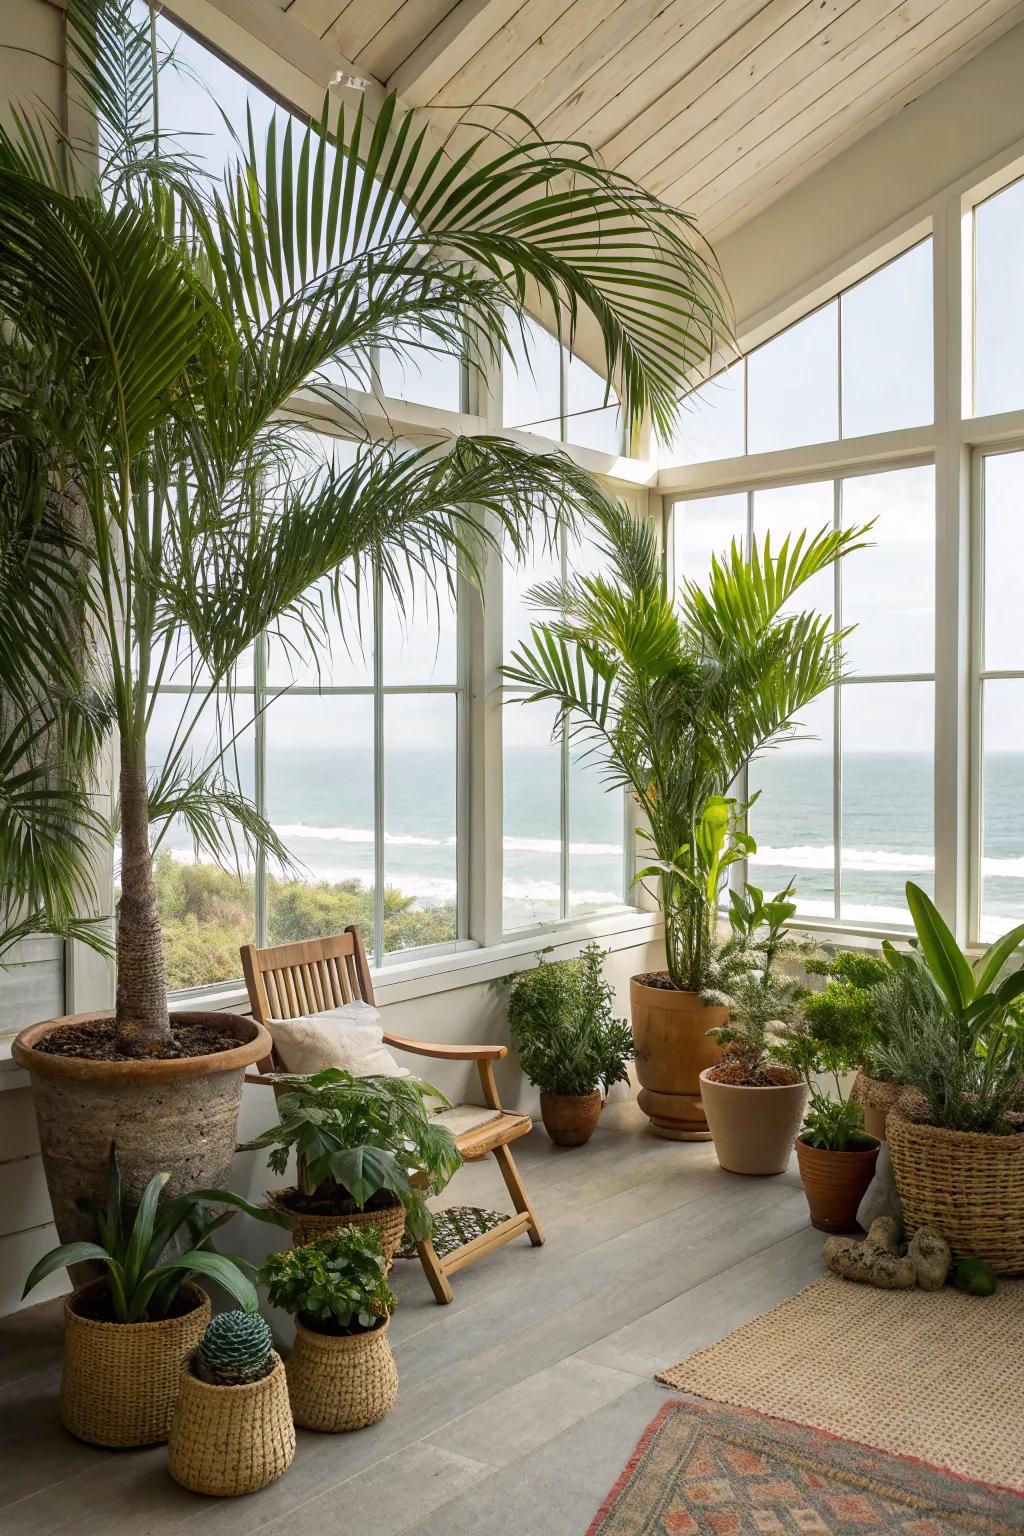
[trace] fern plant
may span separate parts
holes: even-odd
[[[604,952],[595,942],[586,946],[577,959],[550,962],[540,953],[536,968],[516,974],[509,981],[508,1019],[511,1037],[529,1081],[546,1093],[581,1097],[628,1079],[627,1066],[633,1055],[633,1036],[625,1019],[612,1017],[612,990],[603,971]]]

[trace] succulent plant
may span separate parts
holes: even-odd
[[[212,1318],[199,1344],[195,1364],[196,1372],[203,1380],[220,1385],[239,1385],[257,1380],[267,1374],[273,1345],[272,1335],[266,1322],[258,1313],[235,1310],[222,1313]]]

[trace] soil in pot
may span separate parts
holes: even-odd
[[[59,1026],[40,1039],[36,1048],[45,1054],[95,1061],[125,1062],[139,1059],[119,1049],[117,1028],[113,1018],[102,1017],[75,1024]],[[216,1016],[210,1017],[182,1015],[184,1023],[171,1016],[171,1032],[168,1040],[154,1042],[145,1060],[180,1060],[212,1055],[238,1048],[238,1037],[222,1026]]]
[[[654,1133],[673,1140],[710,1140],[710,1133],[701,1097],[700,1072],[721,1061],[722,1050],[706,1031],[728,1022],[727,1008],[705,1006],[696,993],[676,989],[665,971],[632,977],[630,984],[631,1020],[635,1045],[636,1070],[641,1087],[637,1102],[641,1110],[649,1116]]]
[[[540,1096],[541,1117],[550,1139],[558,1146],[573,1147],[585,1144],[590,1138],[597,1125],[603,1105],[603,1098],[600,1089],[586,1095],[564,1095],[541,1091]]]
[[[833,1151],[812,1147],[799,1137],[796,1143],[798,1162],[811,1217],[812,1226],[827,1233],[842,1234],[858,1231],[857,1210],[873,1175],[880,1147],[877,1139],[864,1135],[846,1151]]]
[[[768,1068],[765,1082],[730,1082],[726,1065],[707,1069],[700,1074],[702,1100],[720,1166],[727,1171],[750,1176],[772,1176],[784,1172],[788,1167],[795,1139],[801,1125],[808,1095],[806,1084],[794,1073],[785,1068]]]

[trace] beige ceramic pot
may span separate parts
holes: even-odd
[[[603,1105],[603,1098],[599,1089],[588,1095],[565,1095],[540,1092],[540,1106],[543,1123],[551,1140],[558,1146],[573,1147],[587,1143],[597,1125]]]
[[[296,1441],[284,1365],[275,1352],[271,1372],[255,1382],[233,1385],[213,1384],[197,1379],[188,1360],[181,1371],[179,1392],[169,1439],[168,1470],[176,1481],[193,1492],[226,1498],[254,1492],[279,1478],[294,1460]]]
[[[720,1165],[729,1172],[755,1176],[778,1175],[787,1169],[807,1101],[808,1089],[802,1081],[791,1084],[756,1087],[717,1082],[708,1076],[710,1068],[700,1074],[702,1101]]]
[[[285,1369],[294,1421],[299,1427],[331,1433],[358,1430],[377,1421],[389,1412],[397,1396],[398,1374],[387,1336],[388,1320],[369,1331],[340,1337],[309,1330],[296,1318],[296,1338]]]
[[[827,1233],[842,1234],[858,1231],[857,1210],[873,1176],[879,1150],[877,1141],[870,1147],[838,1151],[814,1148],[799,1138],[796,1143],[799,1167],[810,1212],[812,1226]]]
[[[21,1032],[11,1046],[15,1061],[30,1072],[43,1164],[58,1234],[63,1242],[94,1239],[91,1222],[76,1203],[84,1196],[105,1202],[111,1144],[117,1145],[126,1204],[135,1206],[155,1172],[171,1174],[162,1196],[164,1202],[197,1188],[221,1187],[227,1183],[235,1150],[237,1125],[245,1068],[271,1054],[272,1041],[267,1029],[250,1019],[222,1013],[195,1013],[175,1016],[191,1022],[209,1022],[238,1036],[238,1047],[223,1052],[177,1060],[103,1061],[49,1054],[36,1048],[45,1035],[65,1025],[108,1021],[109,1013],[67,1016],[34,1025]]]
[[[710,1134],[701,1096],[700,1072],[722,1060],[720,1047],[706,1032],[728,1022],[728,1009],[703,1005],[696,993],[645,986],[635,977],[630,982],[631,1020],[634,1038],[636,1071],[641,1087],[637,1102],[641,1110],[650,1117],[652,1128],[659,1136],[681,1140],[709,1140]]]

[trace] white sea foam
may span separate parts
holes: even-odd
[[[368,845],[374,843],[373,829],[334,827],[318,827],[303,823],[279,825],[275,829],[286,844],[302,841],[332,842],[356,845]],[[557,839],[521,837],[504,837],[503,842],[504,851],[558,856],[561,846]],[[384,836],[385,847],[452,847],[456,840],[454,836],[436,837],[386,832]],[[590,856],[605,857],[622,855],[622,844],[577,842],[569,845],[572,856],[586,857]]]

